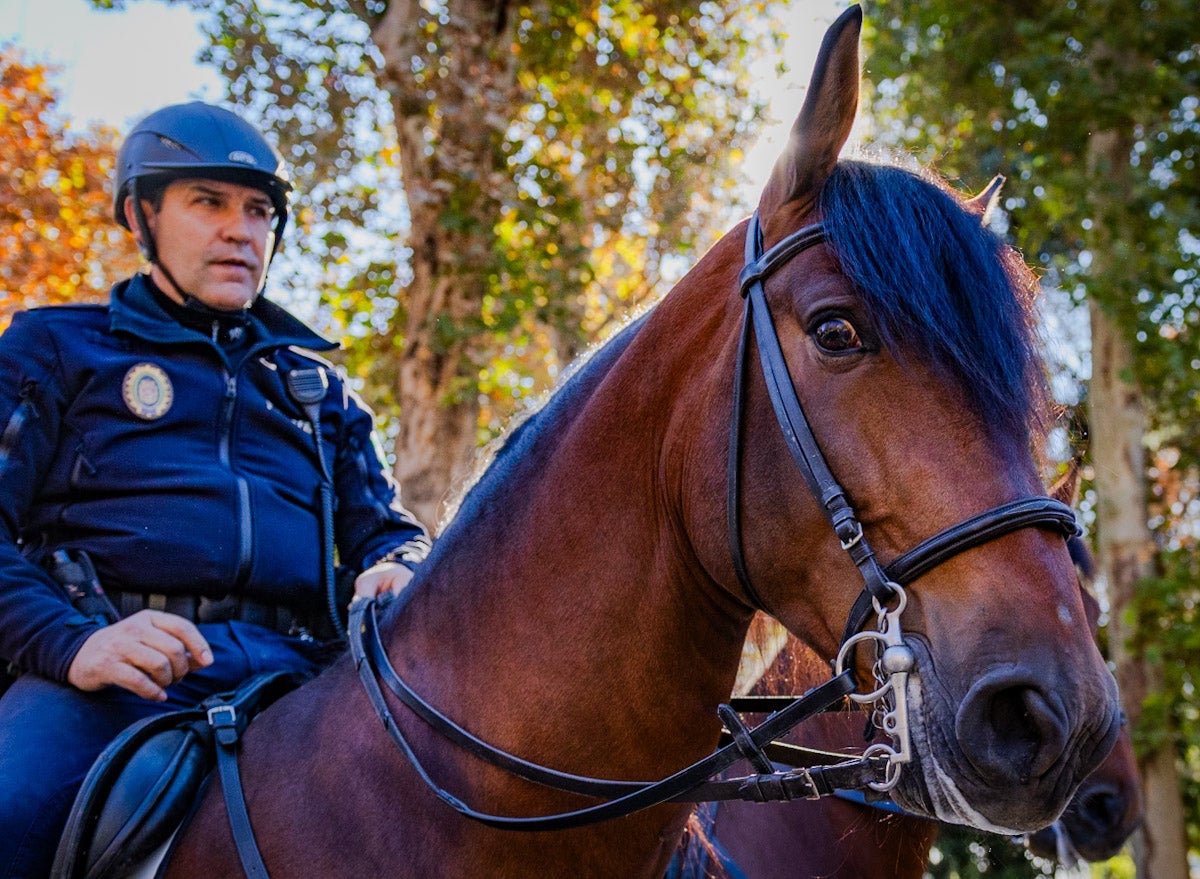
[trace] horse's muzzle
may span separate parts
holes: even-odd
[[[1119,735],[1120,722],[1115,693],[1096,693],[1097,704],[1089,706],[1069,701],[1075,694],[1068,688],[1052,689],[1041,682],[1046,678],[1020,666],[990,671],[972,685],[955,714],[955,735],[960,753],[983,785],[997,791],[1025,792],[1019,814],[1006,814],[1003,796],[983,806],[982,812],[997,812],[987,817],[1003,826],[1028,826],[1032,819],[1035,827],[1053,821],[1078,783],[1102,762]],[[1039,806],[1046,810],[1044,815],[1031,814]]]
[[[1040,685],[1032,675],[1018,668],[992,672],[975,682],[960,705],[955,718],[955,730],[962,753],[985,783],[995,787],[1026,786],[1053,769],[1063,757],[1070,739],[1070,728],[1066,710],[1057,695]]]

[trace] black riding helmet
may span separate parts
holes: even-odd
[[[228,110],[201,101],[169,106],[152,113],[135,126],[122,145],[117,159],[114,206],[115,220],[126,228],[130,228],[123,211],[126,197],[133,197],[133,211],[142,236],[144,255],[151,262],[158,261],[153,239],[149,231],[139,199],[174,179],[197,178],[221,180],[259,188],[271,199],[275,212],[274,241],[268,264],[279,247],[288,216],[288,200],[291,187],[281,156],[252,125]]]

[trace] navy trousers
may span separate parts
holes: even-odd
[[[240,682],[262,671],[290,670],[315,673],[328,656],[328,648],[243,622],[201,624],[199,628],[213,650],[214,662],[207,668],[192,672],[168,689],[167,702],[150,702],[115,686],[92,694],[27,673],[18,678],[0,700],[0,877],[35,879],[48,876],[59,839],[77,791],[98,753],[128,726],[145,717],[191,707],[211,695],[234,689]]]

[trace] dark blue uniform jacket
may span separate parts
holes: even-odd
[[[311,425],[286,391],[284,375],[290,369],[324,367],[331,383],[320,408],[323,450],[336,486],[335,532],[340,562],[361,570],[389,553],[410,564],[422,559],[429,544],[424,531],[403,507],[375,443],[371,413],[324,362],[297,349],[334,348],[278,306],[260,298],[250,310],[254,344],[234,370],[217,344],[168,315],[140,275],[113,288],[110,306],[54,306],[18,314],[0,339],[0,656],[20,667],[62,682],[78,649],[98,624],[76,611],[34,559],[56,548],[82,548],[90,554],[105,588],[130,592],[241,597],[303,610],[321,606],[321,532],[318,497],[321,474]]]

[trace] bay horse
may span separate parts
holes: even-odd
[[[912,812],[1017,833],[1048,824],[1113,745],[1120,724],[1115,685],[1090,637],[1064,538],[1075,520],[1041,488],[1030,447],[1042,370],[1031,331],[1028,272],[958,199],[929,176],[838,159],[858,109],[860,10],[855,6],[830,27],[791,138],[762,193],[755,217],[734,227],[654,308],[597,350],[498,450],[404,594],[384,606],[360,610],[352,634],[376,617],[385,659],[409,688],[473,736],[522,760],[558,771],[615,780],[660,779],[710,754],[719,739],[718,706],[729,695],[752,614],[762,606],[822,657],[839,655],[843,627],[888,645],[888,712],[897,717],[894,753],[881,755],[891,796]],[[274,704],[248,729],[240,751],[245,803],[265,868],[273,876],[661,877],[691,812],[687,802],[665,802],[613,820],[533,833],[508,829],[506,821],[585,811],[596,800],[527,780],[458,745],[388,692],[380,698],[393,717],[382,725],[357,663],[345,655],[319,677]],[[166,877],[239,875],[242,871],[218,784],[212,785],[171,852]],[[870,649],[860,649],[840,676],[874,688]],[[739,356],[752,337],[769,375]]]
[[[848,796],[789,803],[765,808],[758,804],[733,801],[699,807],[686,832],[677,861],[667,875],[672,879],[859,879],[863,877],[918,879],[925,875],[929,854],[941,828],[937,822],[899,810],[887,803],[873,804]],[[1071,867],[1081,860],[1103,861],[1116,855],[1142,820],[1142,803],[1135,756],[1128,728],[1124,726],[1116,744],[1103,763],[1082,782],[1060,818],[1051,826],[1025,836],[1025,844],[1036,856]],[[779,648],[776,627],[760,613],[751,625],[749,642],[763,652],[779,649],[774,659],[748,692],[756,696],[775,696],[799,692],[829,675],[826,662],[791,636]],[[800,747],[848,753],[861,746],[865,726],[862,712],[821,715],[797,729],[785,740]],[[1093,633],[1098,629],[1100,605],[1082,581],[1091,579],[1092,565],[1083,541],[1072,541],[1073,555],[1080,567],[1082,598]]]

